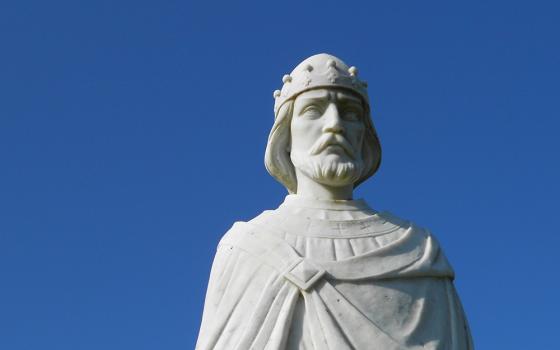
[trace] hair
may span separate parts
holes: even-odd
[[[293,115],[293,109],[295,96],[282,105],[279,109],[275,117],[275,121],[269,136],[265,154],[265,166],[270,175],[286,187],[289,193],[297,193],[297,180],[294,166],[291,160],[289,150],[291,142],[291,122]],[[364,101],[365,111],[362,120],[365,126],[365,133],[362,148],[362,157],[364,164],[363,170],[359,178],[354,184],[354,188],[372,176],[379,168],[381,161],[381,146],[371,118],[369,104]]]

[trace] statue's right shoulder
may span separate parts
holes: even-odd
[[[230,245],[234,241],[240,236],[244,235],[252,231],[252,227],[246,222],[240,221],[236,221],[232,226],[224,235],[220,241],[219,245]]]
[[[250,239],[254,234],[263,235],[271,234],[277,236],[278,234],[275,222],[277,220],[275,210],[266,210],[254,218],[248,221],[237,221],[232,226],[224,235],[220,241],[219,246],[228,246],[233,247],[243,245],[239,243],[242,240]]]
[[[273,221],[277,215],[277,211],[275,210],[266,210],[252,219],[248,221],[248,223],[254,226],[260,226],[265,227]]]

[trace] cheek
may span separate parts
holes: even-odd
[[[306,147],[311,145],[315,142],[317,132],[316,131],[318,123],[314,123],[303,120],[292,121],[291,128],[292,148]]]
[[[357,125],[350,128],[348,128],[348,136],[349,140],[354,146],[358,147],[362,145],[365,133],[365,128],[362,126],[357,126]]]
[[[291,134],[291,142],[292,150],[297,149],[299,148],[301,143],[302,137],[303,134],[304,136],[305,131],[301,124],[296,122],[292,122],[290,134]]]

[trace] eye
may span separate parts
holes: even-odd
[[[344,109],[343,118],[344,119],[350,121],[356,121],[360,120],[362,113],[363,113],[361,109],[350,107],[352,108],[348,108]]]
[[[321,116],[323,112],[319,106],[315,104],[310,104],[302,109],[300,113],[300,116],[308,118],[316,118]]]

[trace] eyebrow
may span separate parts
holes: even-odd
[[[313,101],[326,100],[326,99],[330,100],[332,95],[332,91],[313,91],[313,93],[310,93],[303,96],[297,96],[302,101]],[[355,96],[346,92],[336,92],[336,95],[332,96],[338,101],[346,104],[351,103],[362,104],[362,99],[357,96]]]
[[[325,91],[321,93],[317,92],[316,94],[307,94],[303,96],[299,96],[298,98],[302,100],[314,100],[325,99],[329,97],[329,93],[326,91]]]
[[[362,100],[359,98],[346,93],[342,93],[338,92],[336,98],[337,96],[337,100],[339,100],[343,102],[349,102],[362,103]]]

